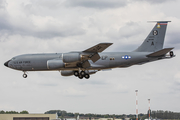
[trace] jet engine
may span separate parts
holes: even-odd
[[[65,66],[65,65],[61,59],[55,59],[51,60],[48,60],[47,63],[47,68],[50,69],[55,69],[64,68]]]
[[[85,72],[91,75],[91,74],[95,74],[98,70],[86,70]]]
[[[61,73],[62,76],[70,76],[74,74],[74,71],[69,71],[65,70],[67,71],[62,70]]]
[[[77,62],[82,60],[82,56],[78,53],[64,53],[62,58],[64,63],[68,63]]]

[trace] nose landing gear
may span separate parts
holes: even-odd
[[[27,75],[24,71],[23,77],[26,78],[27,78]]]

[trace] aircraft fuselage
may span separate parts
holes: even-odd
[[[97,61],[94,64],[90,59],[89,61],[91,65],[91,67],[85,69],[88,70],[107,69],[111,68],[124,67],[128,67],[137,64],[141,64],[152,61],[164,58],[164,57],[165,56],[161,57],[150,58],[145,55],[151,54],[148,52],[105,52],[103,53],[99,53],[99,54],[101,58]],[[44,71],[49,70],[47,65],[47,61],[59,58],[62,59],[62,53],[54,53],[50,54],[26,54],[14,57],[9,61],[8,62],[8,67],[12,68],[13,69],[24,71]],[[78,68],[76,67],[71,67],[65,66],[64,68],[52,69],[50,70],[78,70]]]

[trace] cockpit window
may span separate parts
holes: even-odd
[[[15,60],[15,58],[10,59],[13,60]]]

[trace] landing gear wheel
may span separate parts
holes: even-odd
[[[85,71],[81,71],[80,73],[82,76],[86,76],[84,75],[86,74]]]
[[[78,71],[74,71],[74,74],[76,77],[79,76],[79,72]]]
[[[88,78],[89,80],[90,76],[89,74],[85,74],[84,78],[85,77],[87,80]]]
[[[80,78],[78,79],[83,79],[83,77],[80,73],[78,77]]]
[[[173,57],[174,55],[173,51],[170,51],[170,57]]]
[[[23,74],[23,77],[26,78],[27,78],[27,74]]]

